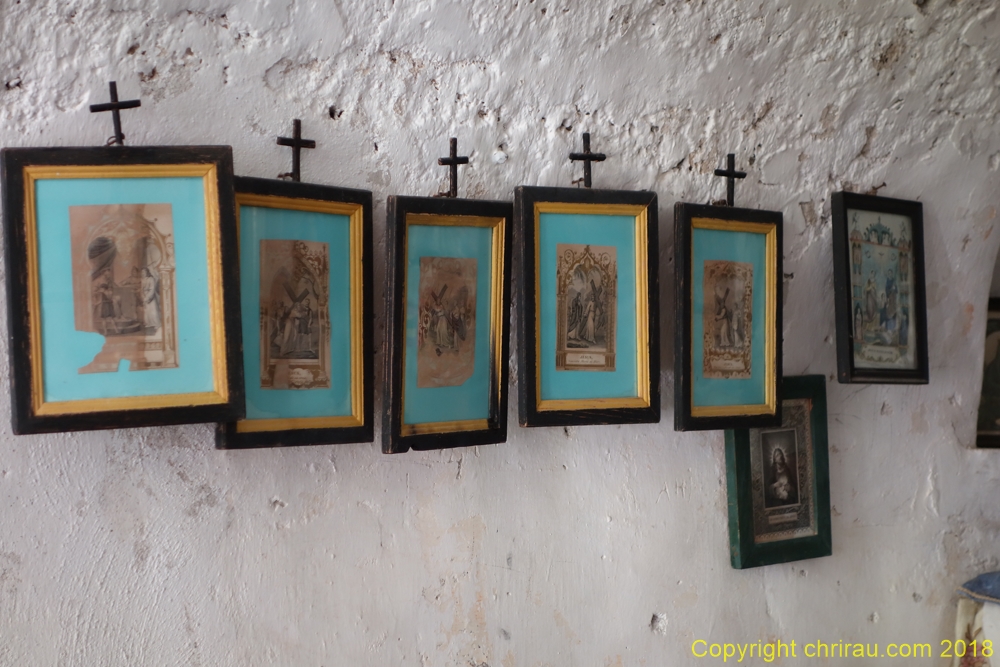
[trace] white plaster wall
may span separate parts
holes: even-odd
[[[371,189],[375,196],[376,274],[381,277],[387,194],[429,195],[444,188],[447,170],[435,166],[451,135],[473,159],[461,176],[460,195],[509,199],[516,184],[567,185],[582,173],[565,158],[586,130],[610,160],[595,167],[595,187],[655,189],[660,202],[664,414],[660,425],[525,430],[513,424],[506,445],[387,457],[374,444],[237,452],[215,452],[209,425],[15,438],[0,418],[0,665],[692,665],[691,640],[937,642],[952,633],[955,585],[1000,563],[999,453],[971,450],[981,371],[984,312],[995,258],[1000,154],[1000,19],[991,0],[599,1],[278,0],[232,3],[222,0],[0,1],[0,146],[97,145],[111,133],[109,118],[88,113],[116,78],[123,98],[142,97],[143,107],[125,114],[126,139],[133,144],[231,143],[238,174],[272,177],[289,169],[288,151],[273,144],[297,116],[320,145],[303,158],[305,180]],[[710,174],[732,150],[751,176],[737,187],[738,204],[785,212],[785,367],[787,374],[835,373],[829,194],[843,188],[922,200],[925,206],[931,383],[927,386],[828,386],[834,556],[741,572],[729,568],[722,432],[679,434],[672,432],[672,204],[720,199],[725,185]],[[654,611],[667,622],[650,628]]]

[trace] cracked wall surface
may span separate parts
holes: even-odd
[[[128,144],[229,144],[238,174],[273,178],[289,169],[288,151],[273,145],[297,117],[318,146],[303,157],[303,180],[372,190],[375,198],[376,303],[382,303],[386,195],[430,195],[447,188],[447,170],[435,165],[453,135],[471,163],[461,170],[459,196],[509,200],[516,185],[571,185],[583,175],[566,157],[587,130],[608,160],[594,167],[595,188],[652,189],[659,193],[663,418],[660,425],[519,429],[513,415],[506,445],[387,457],[373,444],[236,452],[214,451],[212,427],[196,426],[15,437],[0,418],[0,665],[134,665],[693,665],[691,641],[936,642],[952,633],[955,586],[976,573],[1000,567],[999,454],[971,449],[980,384],[986,304],[997,251],[1000,162],[1000,14],[991,0],[612,1],[532,0],[276,0],[230,3],[219,0],[0,1],[0,146],[100,145],[111,135],[110,119],[87,112],[116,79],[122,98],[142,97],[142,108],[123,114]],[[785,219],[784,363],[786,374],[827,374],[834,556],[740,572],[729,568],[723,433],[673,433],[672,203],[723,198],[725,184],[711,175],[729,151],[750,176],[736,188],[737,205],[781,210]],[[931,384],[925,386],[838,385],[835,373],[830,193],[841,189],[921,200],[924,205]]]

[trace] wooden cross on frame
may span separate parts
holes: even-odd
[[[716,169],[714,173],[718,176],[726,177],[727,181],[727,205],[734,208],[734,179],[742,179],[746,177],[746,172],[738,171],[735,170],[735,155],[731,153],[727,155],[727,168],[724,170],[720,169]]]
[[[591,172],[591,162],[600,162],[606,160],[606,155],[602,153],[592,153],[590,149],[590,133],[586,131],[583,135],[583,153],[571,152],[569,158],[573,161],[584,161],[584,188],[591,188],[592,183]]]
[[[290,175],[293,181],[300,182],[300,154],[302,148],[314,149],[317,146],[315,141],[301,138],[301,119],[293,119],[293,138],[282,137],[278,137],[276,142],[278,145],[291,147],[293,152],[293,162],[292,171]]]
[[[124,135],[121,128],[120,110],[141,107],[141,101],[137,99],[135,100],[119,101],[117,88],[115,80],[109,83],[110,95],[110,103],[90,104],[90,111],[93,113],[98,112],[111,111],[113,120],[114,132],[114,136],[108,139],[107,145],[124,145]]]
[[[442,193],[438,196],[453,198],[457,198],[457,169],[459,164],[469,164],[469,156],[458,156],[457,151],[457,138],[452,137],[450,140],[450,148],[448,157],[438,159],[438,164],[442,166],[450,166],[450,185],[448,193]]]

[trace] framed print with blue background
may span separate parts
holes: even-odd
[[[235,179],[239,248],[246,419],[218,425],[217,447],[237,448],[371,442],[373,438],[372,247],[372,194],[366,191],[267,179],[239,177]]]
[[[510,262],[513,209],[511,203],[462,199],[389,196],[387,216],[387,288],[385,376],[382,437],[385,453],[498,443],[506,441],[510,289]]]
[[[657,198],[653,192],[521,186],[515,189],[515,216],[520,263],[518,311],[519,387],[519,421],[522,426],[554,426],[597,424],[654,423],[660,420],[659,373]]]
[[[675,337],[675,431],[773,426],[780,423],[781,336],[782,216],[780,212],[683,203],[675,204],[675,285],[678,316]]]
[[[727,430],[725,434],[731,565],[740,569],[832,555],[826,395],[824,375],[785,377],[782,384],[782,422],[776,427],[753,429]]]
[[[834,289],[837,342],[838,381],[842,383],[889,383],[926,384],[929,380],[924,263],[922,202],[846,192],[832,194]]]
[[[242,416],[244,410],[237,266],[224,258],[236,256],[231,148],[227,147],[111,147],[95,148],[14,148],[1,151],[6,249],[13,429],[16,434],[231,420]]]

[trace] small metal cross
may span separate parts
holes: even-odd
[[[592,183],[591,174],[591,162],[600,162],[606,160],[606,155],[602,153],[592,153],[590,149],[590,133],[583,133],[583,153],[571,152],[569,158],[573,161],[584,161],[584,187],[591,188]]]
[[[450,138],[450,149],[448,158],[438,158],[438,164],[442,166],[450,166],[450,187],[447,194],[443,193],[440,195],[452,198],[457,198],[457,169],[459,164],[468,164],[469,160],[468,156],[457,156],[457,138]]]
[[[300,182],[300,154],[302,148],[314,149],[317,146],[315,141],[301,138],[301,119],[293,119],[293,138],[278,137],[276,142],[278,145],[291,147],[293,152],[293,163],[291,175],[292,180],[296,182]]]
[[[735,155],[731,153],[727,155],[727,170],[717,169],[714,172],[716,176],[722,176],[727,178],[727,203],[729,207],[734,207],[734,179],[742,179],[746,177],[746,172],[738,171],[735,170]]]
[[[124,135],[121,128],[120,110],[141,107],[141,100],[135,100],[119,101],[116,82],[112,80],[109,84],[111,102],[90,105],[90,109],[91,113],[98,112],[111,111],[113,120],[114,130],[114,136],[108,139],[108,145],[124,145]]]

